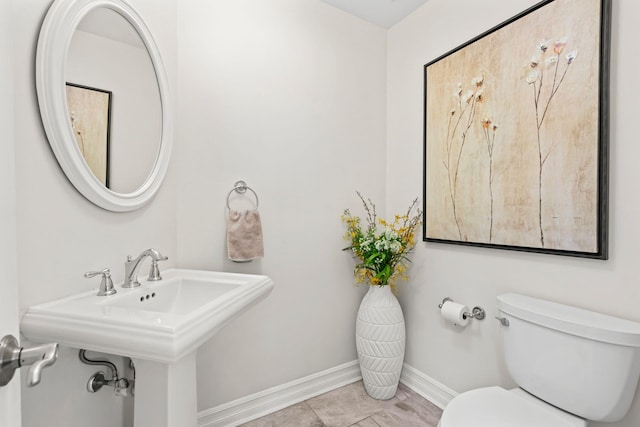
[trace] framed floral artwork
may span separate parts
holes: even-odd
[[[424,241],[603,259],[608,257],[609,68],[611,0],[545,0],[477,37],[424,65]]]
[[[66,97],[70,123],[77,143],[78,148],[92,173],[105,187],[109,189],[110,137],[110,126],[111,92],[104,90],[66,82]]]

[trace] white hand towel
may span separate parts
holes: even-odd
[[[245,211],[247,212],[229,211],[227,223],[227,240],[228,258],[233,261],[240,262],[250,261],[264,256],[262,227],[259,213],[257,210]]]

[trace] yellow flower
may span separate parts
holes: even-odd
[[[417,197],[410,206],[405,215],[394,215],[392,223],[377,217],[374,203],[358,194],[367,212],[367,226],[363,230],[360,218],[352,216],[349,210],[345,210],[341,218],[347,226],[345,233],[345,239],[350,241],[351,245],[347,248],[359,262],[354,268],[354,274],[355,282],[381,286],[388,285],[395,291],[395,281],[399,278],[407,281],[406,268],[407,256],[415,244],[414,240],[415,230],[420,224],[421,211],[417,206]],[[379,229],[380,225],[385,229]]]

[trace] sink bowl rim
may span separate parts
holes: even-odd
[[[174,268],[163,271],[164,280],[182,277],[189,278],[215,278],[238,282],[238,288],[229,291],[187,314],[166,313],[143,310],[130,310],[107,307],[117,315],[110,317],[101,315],[100,309],[108,304],[108,297],[96,297],[94,291],[87,291],[30,307],[22,318],[21,331],[26,338],[35,341],[53,340],[67,346],[161,362],[174,362],[198,347],[228,322],[270,294],[274,286],[269,276]],[[122,289],[120,284],[116,285],[118,292],[115,298],[160,286],[157,282],[149,282],[145,280],[140,288]],[[127,317],[126,312],[132,313],[136,312],[148,314],[150,318],[159,319],[159,323],[151,324]],[[79,312],[70,313],[66,310],[74,308]],[[88,308],[79,305],[90,301]]]

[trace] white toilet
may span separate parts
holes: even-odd
[[[640,374],[640,324],[626,320],[514,293],[498,295],[499,319],[502,323],[505,359],[508,371],[519,388],[508,390],[498,387],[489,387],[472,390],[458,395],[445,407],[439,427],[585,427],[589,421],[614,422],[624,417],[632,402]]]

